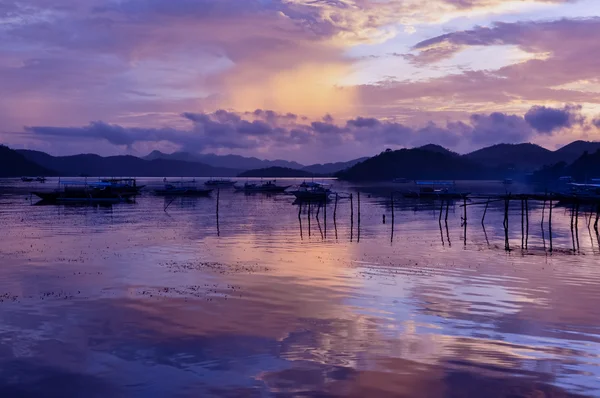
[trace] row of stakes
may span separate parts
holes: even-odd
[[[475,205],[485,205],[481,221],[485,233],[485,219],[490,203],[504,201],[504,217],[503,224],[505,235],[505,249],[510,252],[509,237],[509,208],[510,202],[513,198],[510,194],[494,199],[490,198],[484,202],[475,202],[467,203],[467,199],[463,198],[461,224],[465,231],[463,235],[466,246],[467,207]],[[521,200],[521,247],[527,250],[529,234],[529,198],[523,195],[514,196],[515,200]],[[574,251],[579,248],[578,227],[580,203],[574,203],[571,209],[570,223]],[[553,252],[552,229],[552,217],[553,201],[552,196],[543,199],[542,218],[542,235],[545,248],[545,237],[543,229],[545,218],[546,202],[549,201],[549,214],[548,218],[549,238],[549,251]],[[321,234],[325,239],[327,236],[327,205],[317,201],[316,217]],[[308,202],[299,204],[298,218],[300,226],[301,239],[303,237],[301,213],[305,203],[307,208],[308,233],[311,237],[311,208],[312,202]],[[450,200],[442,200],[438,219],[441,230],[442,215],[446,226],[446,230],[448,234],[448,217]],[[354,241],[354,194],[349,194],[348,198],[350,202],[351,216],[350,240]],[[357,242],[360,242],[361,204],[360,192],[357,192]],[[395,220],[394,191],[390,194],[391,214],[391,241],[393,241]],[[333,218],[336,240],[337,238],[337,209],[340,196],[336,192],[335,197]],[[220,191],[217,188],[216,209],[217,233],[220,237],[219,215]],[[598,235],[598,225],[600,214],[600,205],[598,205],[596,211],[593,227]],[[319,217],[321,208],[323,206],[324,218],[324,231],[321,230]],[[382,222],[386,224],[386,214],[382,215]],[[174,199],[173,199],[164,207],[165,212]],[[592,215],[588,220],[588,228],[591,224]]]

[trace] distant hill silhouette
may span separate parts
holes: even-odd
[[[581,157],[585,152],[592,154],[600,149],[600,142],[591,142],[579,140],[566,145],[559,149],[554,152],[555,158],[555,162],[562,162],[571,163],[575,161]]]
[[[209,176],[220,177],[237,175],[241,172],[250,170],[249,176],[288,177],[302,177],[335,175],[345,179],[364,180],[387,180],[399,177],[426,179],[482,179],[523,178],[527,173],[535,171],[534,178],[547,181],[554,176],[571,174],[576,178],[600,177],[600,173],[596,171],[594,161],[600,142],[575,141],[555,151],[551,151],[534,144],[500,144],[480,149],[465,155],[459,155],[439,145],[430,144],[417,148],[394,151],[388,150],[372,158],[362,158],[349,161],[305,166],[298,163],[281,160],[270,161],[233,155],[196,154],[185,152],[176,152],[168,155],[155,150],[144,159],[131,156],[120,156],[102,157],[91,153],[71,156],[52,156],[39,151],[2,149],[4,155],[0,161],[0,165],[4,166],[0,176],[45,175],[75,176],[79,175],[98,176],[145,176],[168,177]],[[584,161],[590,162],[588,171],[582,165]],[[587,150],[588,155],[582,159]]]
[[[302,170],[312,173],[318,174],[325,175],[333,174],[351,167],[359,163],[368,159],[368,157],[360,158],[345,162],[341,162],[321,164],[316,164],[304,167]]]
[[[9,148],[3,145],[0,145],[0,177],[10,177],[33,176],[53,176],[58,174],[51,169],[43,167],[36,163],[28,159],[24,156],[16,151]]]
[[[398,177],[404,177],[410,179],[474,179],[491,178],[490,172],[484,167],[466,158],[446,153],[415,148],[416,149],[405,149],[394,151],[386,151],[335,175],[339,178],[346,180],[357,180],[388,181]]]
[[[499,144],[481,149],[464,155],[465,158],[491,168],[522,171],[534,171],[545,165],[549,165],[557,162],[556,158],[553,152],[540,146],[529,143],[521,144]]]
[[[300,178],[305,177],[316,177],[320,175],[303,170],[294,169],[290,168],[276,167],[269,167],[260,169],[246,171],[239,174],[238,177],[272,177],[289,178],[298,177]]]
[[[416,148],[419,149],[434,152],[450,155],[456,156],[460,156],[459,154],[452,151],[439,145],[433,144],[429,144]]]
[[[560,176],[571,176],[575,181],[584,182],[594,178],[600,178],[600,149],[592,153],[585,152],[571,164],[567,164],[566,162],[560,162],[554,165],[545,167],[537,171],[533,175],[534,181],[538,182],[551,183],[557,181]]]
[[[198,162],[215,167],[233,168],[239,170],[246,170],[270,167],[285,167],[297,169],[302,169],[304,165],[294,162],[282,160],[263,160],[253,157],[245,157],[237,155],[196,154],[187,152],[175,152],[171,154],[166,154],[155,150],[142,159],[149,160],[163,159],[172,160],[176,160],[192,162]]]
[[[212,176],[216,177],[236,175],[239,171],[233,169],[217,168],[197,162],[189,162],[174,160],[159,159],[148,161],[132,156],[120,156],[102,157],[98,155],[88,154],[55,157],[39,151],[20,150],[19,153],[29,160],[49,169],[55,170],[59,175],[68,176],[86,175],[91,176],[102,176],[171,177]]]

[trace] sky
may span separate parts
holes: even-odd
[[[379,153],[388,148],[396,149],[434,143],[462,153],[497,143],[533,142],[553,150],[576,139],[600,141],[600,0],[100,0],[3,0],[0,4],[0,142],[12,147],[42,150],[55,155],[82,153],[146,155],[153,150],[245,155],[268,159],[286,159],[306,163],[341,161]]]

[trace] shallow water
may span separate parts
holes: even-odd
[[[354,219],[352,223],[349,199],[342,198],[325,209],[295,207],[292,196],[239,195],[229,190],[220,191],[218,224],[215,193],[211,198],[177,199],[164,210],[168,201],[145,192],[135,203],[110,206],[33,206],[27,191],[35,186],[4,179],[0,199],[0,396],[55,397],[374,396],[600,396],[600,243],[583,207],[573,236],[568,211],[557,206],[552,212],[552,254],[549,250],[548,207],[544,211],[544,231],[542,235],[542,206],[529,203],[529,236],[522,240],[520,202],[511,205],[509,223],[509,251],[505,251],[504,203],[490,203],[482,228],[483,205],[468,206],[466,228],[460,225],[463,209],[456,203],[450,204],[447,223],[439,219],[440,203],[395,199],[393,227],[389,186],[353,186],[333,181],[335,191],[354,194]],[[487,193],[505,189],[497,182],[470,187]],[[357,189],[361,190],[360,229],[358,224]],[[514,193],[527,188],[514,185]]]

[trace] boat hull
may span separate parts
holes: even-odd
[[[328,192],[319,193],[303,192],[292,192],[292,193],[296,198],[299,201],[325,201],[329,199],[330,193]]]
[[[236,182],[237,181],[225,182],[214,182],[208,181],[204,183],[205,186],[214,187],[233,187]]]
[[[210,196],[214,189],[186,189],[178,190],[168,189],[166,190],[155,190],[155,194],[159,196],[175,196],[196,197],[203,197]]]
[[[44,203],[114,203],[129,202],[132,195],[103,194],[86,192],[83,191],[78,193],[71,192],[67,193],[63,192],[32,192],[32,194],[40,198]]]
[[[291,186],[289,185],[287,186],[275,186],[263,187],[259,186],[255,187],[235,187],[237,192],[238,191],[249,193],[282,193]]]
[[[405,198],[422,199],[466,199],[471,192],[459,193],[427,193],[411,192],[407,192],[402,194]]]

